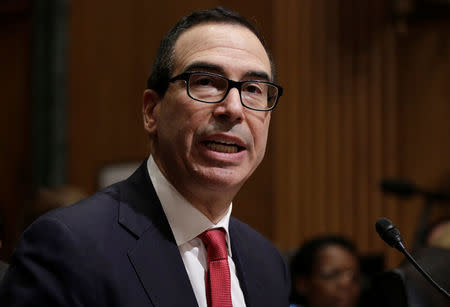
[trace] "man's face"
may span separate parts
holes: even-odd
[[[222,103],[204,103],[191,99],[187,94],[185,81],[179,81],[170,84],[164,97],[160,98],[150,89],[144,96],[144,119],[146,130],[154,136],[153,153],[156,162],[166,177],[185,197],[202,199],[213,191],[232,197],[260,163],[264,156],[270,119],[270,112],[255,111],[245,108],[241,103],[238,90],[233,88]],[[217,73],[236,81],[255,79],[265,80],[264,75],[270,77],[270,62],[263,46],[254,34],[243,26],[215,23],[196,25],[182,34],[175,44],[175,61],[173,77],[187,71],[205,71]],[[155,100],[153,109],[146,100]]]

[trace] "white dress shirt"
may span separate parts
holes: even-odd
[[[151,180],[169,223],[178,247],[195,295],[198,303],[199,307],[207,307],[207,303],[205,285],[205,273],[207,269],[207,258],[206,249],[202,241],[196,237],[208,229],[224,227],[226,234],[226,239],[228,254],[228,261],[230,270],[232,303],[234,307],[246,306],[244,296],[237,277],[235,265],[232,259],[232,255],[229,232],[228,231],[229,221],[232,209],[231,202],[227,214],[216,225],[212,222],[203,214],[186,200],[172,185],[163,175],[154,161],[151,155],[147,162],[147,167]]]

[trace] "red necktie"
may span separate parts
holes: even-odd
[[[207,255],[208,267],[205,278],[206,294],[208,303],[208,307],[232,307],[231,292],[231,286],[230,275],[227,256],[228,256],[226,247],[225,232],[223,228],[213,229],[203,232],[199,237],[203,242],[207,250]]]

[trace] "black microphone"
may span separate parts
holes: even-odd
[[[376,230],[380,237],[388,244],[403,253],[406,257],[421,274],[441,293],[445,296],[450,300],[450,294],[444,289],[435,282],[428,273],[423,270],[422,268],[409,253],[406,249],[400,233],[398,229],[393,224],[389,219],[385,218],[380,218],[375,225]]]

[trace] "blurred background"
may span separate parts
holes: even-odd
[[[123,176],[148,155],[148,141],[143,128],[141,114],[142,93],[158,45],[163,35],[181,17],[196,9],[224,5],[253,20],[262,31],[277,63],[279,82],[285,90],[277,109],[273,112],[270,137],[265,160],[235,200],[233,210],[235,215],[265,235],[282,251],[288,253],[309,237],[327,233],[339,233],[353,240],[362,254],[382,257],[387,267],[396,266],[402,258],[399,253],[388,248],[375,233],[374,224],[382,215],[390,218],[399,228],[408,246],[413,247],[419,226],[450,215],[449,200],[429,197],[429,193],[411,193],[402,198],[382,192],[380,181],[386,178],[410,179],[422,191],[450,191],[450,13],[448,0],[298,0],[158,1],[140,0],[126,1],[50,0],[46,1],[2,0],[0,4],[0,59],[1,101],[0,124],[0,208],[3,214],[4,234],[0,258],[7,261],[25,227],[40,214],[53,207],[67,204],[94,192],[118,172]]]

